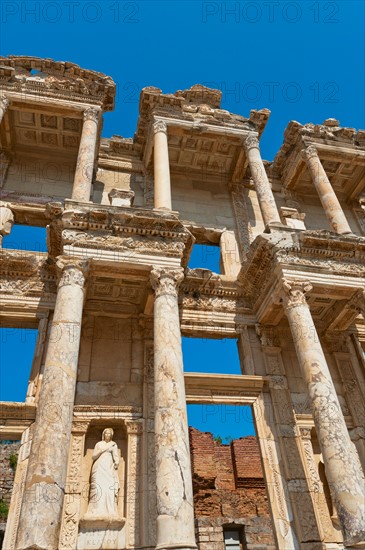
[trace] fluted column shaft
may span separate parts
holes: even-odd
[[[89,202],[90,198],[92,181],[95,158],[95,154],[99,120],[100,114],[100,110],[95,108],[89,108],[84,111],[84,120],[78,155],[77,163],[74,180],[72,195],[72,199],[82,202]]]
[[[313,321],[304,293],[311,290],[311,284],[284,280],[283,303],[292,334],[297,355],[303,378],[306,382],[318,438],[325,466],[325,470],[332,498],[336,506],[342,529],[345,543],[352,544],[365,539],[365,494],[364,485],[359,465],[354,455],[354,451],[327,363]]]
[[[265,226],[272,224],[281,224],[280,216],[276,204],[260,153],[259,144],[257,137],[250,135],[245,139],[244,144],[255,188],[258,198],[260,208]]]
[[[163,121],[158,121],[153,124],[154,138],[154,207],[157,208],[171,210],[172,208],[171,195],[171,187],[169,161],[167,130],[167,124]]]
[[[326,216],[333,231],[339,234],[352,233],[351,229],[347,221],[339,201],[335,193],[319,158],[317,150],[314,146],[310,146],[303,150],[303,153],[305,160],[311,174],[312,179],[317,191]]]
[[[6,111],[8,108],[10,103],[8,99],[4,97],[2,98],[0,98],[0,125],[2,121]]]
[[[86,261],[59,260],[58,265],[62,270],[48,345],[41,390],[39,399],[31,449],[18,528],[17,549],[25,549],[54,550],[58,548],[58,541],[67,470],[77,372],[85,281],[84,272],[87,266]]]
[[[183,278],[182,270],[161,270],[157,269],[152,271],[151,282],[155,292],[154,317],[154,362],[156,469],[157,503],[158,516],[157,521],[157,550],[176,549],[195,549],[193,498],[186,404],[178,304],[178,286]]]

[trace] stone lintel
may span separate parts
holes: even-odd
[[[187,403],[223,403],[252,404],[263,389],[267,377],[260,376],[211,374],[199,373],[185,373],[184,378]]]

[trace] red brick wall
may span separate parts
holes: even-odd
[[[260,544],[262,548],[275,548],[261,463],[259,447],[256,438],[252,436],[232,441],[230,445],[224,445],[214,440],[211,433],[203,433],[193,428],[189,428],[193,480],[194,500],[194,505],[197,527],[197,537],[200,550],[223,550],[223,526],[235,524],[244,528],[246,543],[245,549]]]

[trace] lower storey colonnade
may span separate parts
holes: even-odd
[[[72,414],[59,414],[59,396],[61,387],[62,403],[74,403],[86,274],[89,262],[58,259],[61,275],[49,339],[42,384],[20,515],[16,545],[17,550],[35,548],[55,550],[58,546],[63,503],[62,491],[65,486],[72,421]],[[153,268],[150,278],[154,294],[154,420],[157,501],[156,550],[196,549],[191,466],[179,315],[178,288],[183,279],[183,269],[169,269]],[[345,544],[354,544],[365,539],[365,497],[363,479],[323,350],[317,334],[306,298],[311,289],[311,283],[284,279],[281,292],[283,307],[288,320],[299,366],[307,388],[317,438],[323,458],[325,473],[332,500],[335,505]],[[139,504],[129,492],[127,513],[137,517]],[[244,361],[255,376],[255,365],[246,341]],[[129,541],[137,541],[139,536],[129,534]],[[128,436],[129,453],[133,436]],[[29,517],[34,528],[29,529]]]

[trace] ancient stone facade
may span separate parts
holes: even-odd
[[[258,437],[275,545],[279,550],[315,550],[353,548],[365,540],[364,315],[365,260],[365,131],[341,126],[335,118],[318,125],[289,122],[283,143],[273,162],[263,162],[258,144],[270,114],[268,109],[252,110],[248,118],[220,109],[221,92],[198,85],[169,95],[154,87],[142,89],[135,138],[101,138],[102,114],[114,107],[115,85],[110,77],[67,63],[28,57],[1,58],[0,73],[1,97],[1,237],[8,238],[14,224],[47,227],[47,254],[3,249],[0,255],[1,326],[38,328],[38,339],[25,403],[1,403],[0,439],[22,439],[4,544],[6,550],[44,549],[196,549],[192,476],[185,403],[222,403],[251,405]],[[237,339],[243,375],[184,374],[180,336]],[[94,453],[106,427],[112,432],[118,459],[104,461],[116,476],[114,487],[90,485],[90,473],[103,453]],[[194,243],[220,247],[221,273],[187,267]],[[112,490],[116,512],[89,520],[89,502],[98,491]],[[107,440],[102,450],[111,453],[112,443]]]

